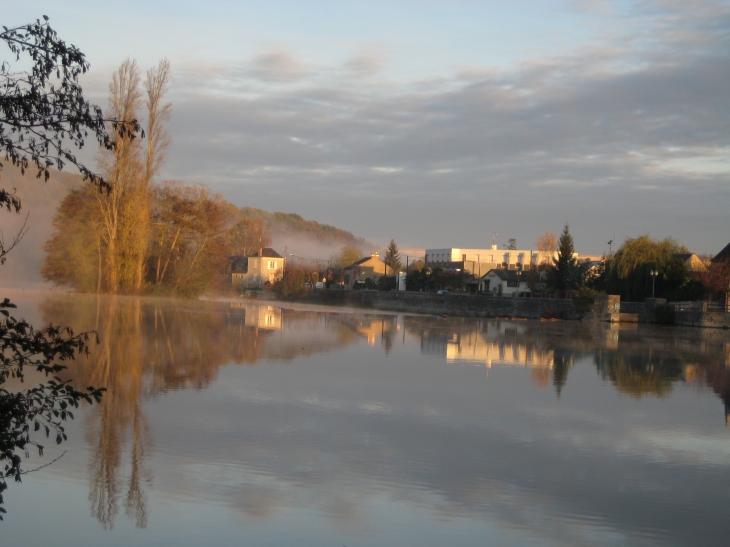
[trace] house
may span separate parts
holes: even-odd
[[[720,252],[711,259],[711,262],[714,264],[721,263],[730,260],[730,243],[724,247]]]
[[[385,275],[393,275],[393,270],[382,261],[379,257],[379,253],[376,252],[367,257],[362,258],[354,263],[344,268],[343,273],[345,284],[347,288],[352,288],[355,282],[359,281],[363,281],[368,278],[375,280]]]
[[[266,282],[273,283],[283,270],[284,266],[284,258],[271,248],[262,248],[254,255],[245,257],[237,256],[231,258],[231,268],[232,284],[243,289],[249,289],[262,288]]]
[[[505,296],[530,295],[527,277],[522,271],[498,268],[491,270],[480,279],[480,288],[481,292],[491,294],[495,296]]]
[[[682,261],[684,265],[687,272],[699,272],[706,271],[707,268],[704,262],[700,257],[693,253],[674,253],[672,258]]]

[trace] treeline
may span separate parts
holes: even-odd
[[[300,215],[293,213],[271,212],[251,207],[242,207],[240,211],[242,216],[253,220],[262,219],[266,224],[271,233],[282,234],[293,234],[310,236],[323,244],[341,243],[346,246],[369,249],[373,246],[362,238],[357,237],[350,232],[341,229],[333,226],[304,219]]]
[[[170,76],[169,62],[165,59],[147,73],[143,86],[136,61],[126,60],[114,74],[109,89],[109,116],[117,120],[136,120],[144,107],[147,117],[146,140],[135,138],[121,124],[109,129],[116,145],[111,149],[99,151],[98,167],[107,185],[101,188],[90,183],[70,192],[62,201],[53,220],[54,232],[45,245],[47,256],[40,272],[46,280],[84,292],[139,294],[144,292],[193,296],[225,285],[229,257],[233,254],[248,254],[257,248],[271,243],[263,221],[242,217],[238,209],[203,185],[188,185],[170,180],[159,184],[154,180],[164,163],[170,138],[163,125],[171,116],[171,104],[163,102]]]
[[[193,297],[208,291],[222,290],[230,285],[231,257],[249,256],[272,243],[271,233],[305,234],[321,242],[367,243],[352,234],[334,227],[307,220],[296,214],[274,213],[248,207],[239,209],[203,185],[189,185],[175,181],[156,182],[171,141],[164,124],[171,116],[172,104],[164,101],[170,77],[170,65],[166,59],[147,72],[144,83],[135,60],[126,60],[114,74],[109,89],[109,117],[121,121],[138,120],[143,111],[146,115],[145,139],[136,138],[120,125],[108,128],[116,146],[98,153],[98,169],[106,182],[106,188],[87,183],[72,191],[62,200],[53,220],[53,233],[44,246],[47,255],[40,271],[45,280],[83,292],[134,294],[149,293]]]

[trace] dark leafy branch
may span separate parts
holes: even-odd
[[[10,62],[4,61],[0,64],[0,154],[23,171],[33,166],[37,169],[37,177],[48,180],[50,167],[61,169],[68,163],[74,164],[85,177],[101,188],[110,188],[105,181],[77,160],[74,151],[83,147],[89,138],[108,149],[113,149],[120,136],[134,137],[142,132],[137,120],[120,120],[105,118],[101,109],[85,100],[77,78],[90,68],[84,54],[75,47],[60,40],[45,16],[33,24],[12,28],[3,27],[0,38],[9,49],[16,63],[27,57],[32,68],[26,71],[13,71]],[[35,439],[43,434],[61,444],[66,438],[63,422],[74,417],[73,410],[83,402],[99,402],[105,388],[89,387],[81,391],[59,375],[66,367],[60,363],[88,353],[88,343],[96,339],[95,332],[76,335],[70,328],[50,326],[37,330],[25,320],[13,318],[8,310],[17,307],[6,298],[0,304],[0,467],[0,521],[4,512],[2,492],[7,488],[6,479],[11,478],[19,482],[25,471],[21,467],[23,452],[27,458],[32,446],[42,455],[44,446]],[[21,203],[14,191],[0,189],[0,208],[20,212]],[[45,375],[46,381],[28,389],[17,389],[23,383],[28,366],[35,373]],[[23,235],[25,226],[8,246],[0,236],[0,264]]]
[[[4,317],[0,323],[0,346],[2,353],[0,360],[0,386],[12,378],[22,382],[25,377],[25,369],[29,367],[49,378],[46,382],[28,390],[12,392],[0,387],[0,460],[5,465],[0,474],[0,492],[7,487],[5,478],[12,478],[19,482],[22,474],[20,451],[25,451],[27,457],[29,448],[33,446],[43,455],[43,446],[31,438],[31,426],[34,432],[42,431],[46,437],[53,436],[57,444],[67,439],[62,422],[74,418],[72,409],[77,408],[82,400],[90,403],[99,402],[104,389],[90,387],[82,391],[76,390],[69,380],[63,380],[57,375],[66,367],[55,362],[70,360],[77,354],[88,355],[88,344],[91,337],[95,338],[95,333],[84,333],[76,336],[70,328],[51,326],[37,330],[24,320],[18,320],[12,317],[7,309],[16,307],[6,298],[0,304],[0,312]],[[5,510],[0,506],[0,514]],[[0,493],[0,504],[3,500]]]
[[[116,140],[107,130],[110,126],[116,136],[143,134],[137,120],[120,120],[105,118],[101,109],[85,100],[78,78],[90,68],[83,52],[60,39],[48,23],[48,18],[44,16],[44,21],[13,28],[3,27],[0,38],[7,46],[17,62],[27,56],[32,62],[32,70],[13,73],[10,63],[4,61],[0,66],[0,151],[5,151],[5,160],[21,168],[22,173],[33,164],[37,170],[37,177],[50,178],[49,168],[54,167],[60,170],[68,163],[75,164],[84,177],[103,187],[107,184],[97,175],[77,160],[73,150],[83,148],[89,138],[95,139],[100,145],[108,149],[114,149]],[[20,204],[12,194],[2,191],[0,195],[0,205],[19,210]]]

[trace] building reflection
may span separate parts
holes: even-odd
[[[496,320],[463,320],[457,319],[443,320],[439,323],[424,323],[421,318],[407,318],[406,326],[420,335],[421,350],[423,354],[442,355],[447,363],[465,363],[483,366],[490,369],[493,365],[506,366],[517,366],[529,368],[531,380],[539,386],[548,386],[552,378],[559,393],[567,378],[567,371],[573,364],[574,354],[558,347],[546,347],[544,342],[539,338],[535,338],[530,328],[520,322]]]

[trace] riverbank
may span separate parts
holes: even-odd
[[[657,305],[665,302],[658,299],[652,299],[645,302],[635,303],[620,302],[618,295],[611,296],[620,307],[621,313],[609,314],[610,319],[605,319],[601,313],[596,314],[587,303],[574,300],[504,297],[464,294],[440,295],[433,293],[392,291],[388,292],[372,291],[317,290],[303,294],[292,300],[278,300],[273,293],[251,292],[245,297],[257,301],[286,302],[288,306],[296,303],[309,306],[336,307],[362,310],[369,309],[393,312],[466,317],[550,320],[594,320],[598,321],[655,323],[704,328],[730,328],[730,313],[711,311],[677,311],[672,313],[672,317],[655,318]]]
[[[583,314],[572,300],[502,297],[460,294],[440,295],[433,293],[390,291],[392,292],[370,291],[319,290],[307,293],[293,300],[284,300],[288,303],[294,302],[308,305],[333,306],[360,309],[375,309],[385,311],[434,315],[448,315],[466,317],[491,318],[546,319],[567,319],[578,320],[582,318]],[[272,293],[252,293],[245,296],[260,301],[276,301]]]

